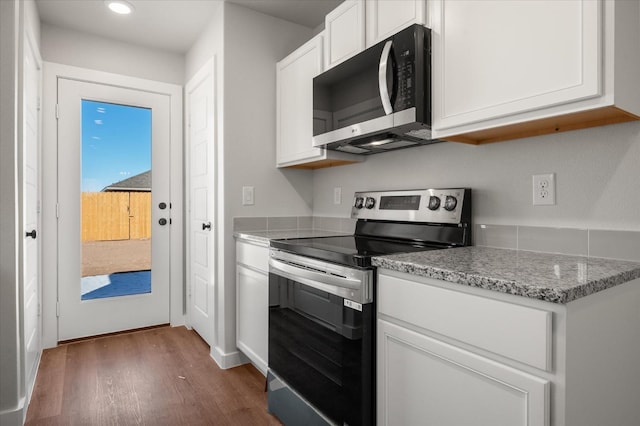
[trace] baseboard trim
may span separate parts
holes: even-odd
[[[5,426],[22,426],[26,419],[26,410],[25,401],[26,401],[23,397],[19,402],[19,406],[14,409],[0,412],[0,425]]]
[[[244,364],[249,363],[249,359],[243,354],[239,351],[235,351],[230,353],[226,353],[222,352],[220,348],[216,346],[211,347],[210,355],[211,357],[221,369],[228,369],[239,366]]]

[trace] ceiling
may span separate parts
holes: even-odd
[[[221,1],[233,3],[273,16],[311,28],[315,28],[323,23],[325,14],[340,4],[343,0],[127,0],[136,8],[133,14],[124,16],[114,14],[107,9],[103,0],[36,0],[38,11],[42,22],[61,27],[148,47],[180,53],[185,53],[193,44],[201,32],[210,22],[215,9],[215,3]]]

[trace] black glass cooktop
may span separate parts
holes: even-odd
[[[351,266],[366,267],[371,266],[371,256],[375,256],[427,250],[441,249],[446,247],[425,244],[357,236],[344,236],[304,238],[282,240],[271,240],[271,247],[302,255],[327,261]]]

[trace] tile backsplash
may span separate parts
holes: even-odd
[[[306,216],[304,217],[234,217],[233,227],[234,231],[264,231],[287,230],[320,230],[336,232],[354,233],[356,220],[348,218],[328,217],[318,217]]]
[[[517,232],[518,238],[518,249],[522,250],[542,252],[559,253],[582,256],[588,256],[588,230],[584,229],[560,228],[554,228],[523,226],[518,226]]]
[[[529,226],[478,224],[474,226],[473,245],[481,246],[583,256],[599,257],[640,262],[640,232],[636,231],[603,230],[591,229],[539,227]],[[233,219],[234,231],[316,230],[349,233],[354,233],[356,220],[349,218],[311,216],[300,217],[237,217]]]
[[[633,231],[600,230],[590,229],[537,227],[528,226],[492,225],[477,224],[474,228],[474,245],[492,247],[564,254],[607,258],[640,262],[640,232]]]

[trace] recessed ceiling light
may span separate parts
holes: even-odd
[[[124,15],[129,14],[133,12],[134,8],[132,4],[126,1],[122,0],[105,0],[105,4],[109,9],[115,13]]]

